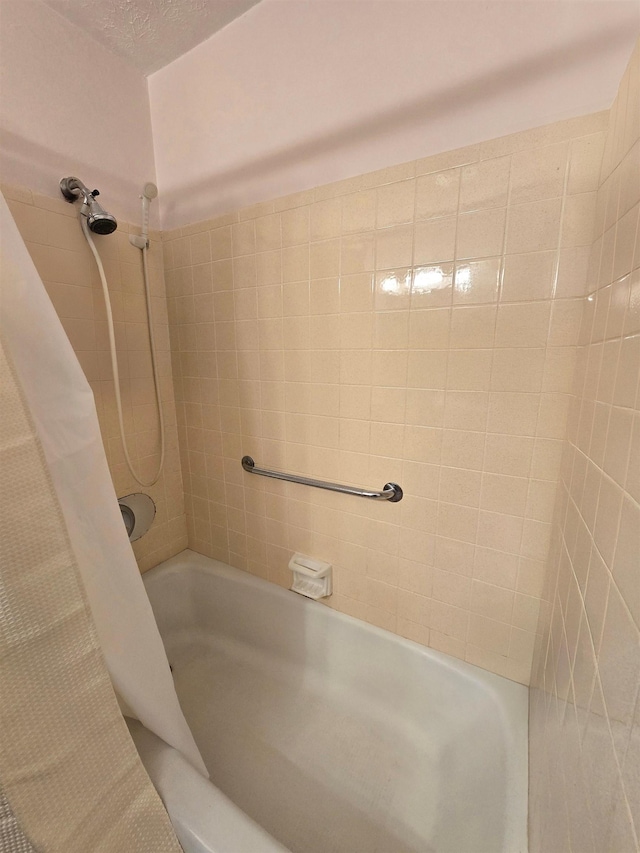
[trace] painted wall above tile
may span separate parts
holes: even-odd
[[[494,2],[379,0],[372,2],[300,0],[263,0],[241,18],[149,78],[152,119],[164,229],[181,226],[255,203],[400,163],[610,107],[640,28],[637,2]]]

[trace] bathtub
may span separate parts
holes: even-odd
[[[367,624],[194,552],[186,551],[145,574],[144,579],[173,670],[177,693],[212,780],[204,780],[175,752],[140,727],[133,731],[141,756],[166,805],[187,853],[274,853],[285,850],[301,853],[522,853],[526,852],[527,784],[527,688]]]

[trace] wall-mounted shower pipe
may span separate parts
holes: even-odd
[[[96,189],[91,194],[78,178],[63,178],[60,182],[61,190],[67,201],[72,202],[83,196],[84,200],[80,213],[81,227],[97,265],[104,296],[110,347],[110,352],[119,425],[124,454],[130,473],[139,485],[147,488],[155,484],[159,478],[163,468],[165,453],[165,432],[157,364],[154,330],[152,318],[147,256],[148,239],[145,238],[142,248],[143,256],[143,269],[145,296],[155,394],[159,421],[161,450],[158,469],[154,477],[149,481],[142,480],[133,467],[126,443],[114,327],[111,303],[106,277],[101,259],[91,235],[90,229],[103,234],[111,233],[117,226],[115,218],[108,214],[100,207],[102,219],[106,217],[113,221],[113,226],[109,229],[92,228],[91,213],[91,202],[87,200],[87,195],[95,200]],[[149,187],[156,187],[152,184],[146,184],[145,191]],[[89,212],[85,212],[85,208],[89,208]]]

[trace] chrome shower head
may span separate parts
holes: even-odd
[[[68,202],[72,203],[81,197],[83,201],[80,213],[86,218],[89,229],[95,233],[104,235],[109,234],[116,230],[117,224],[115,217],[105,211],[103,207],[95,200],[100,191],[95,189],[91,192],[77,177],[68,177],[60,180],[60,188],[63,195]]]
[[[117,226],[117,220],[112,215],[105,211],[99,203],[93,197],[88,203],[87,221],[89,229],[95,233],[104,235],[109,234],[116,230]]]

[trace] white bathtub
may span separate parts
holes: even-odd
[[[174,752],[143,732],[136,732],[141,754],[164,799],[182,842],[200,839],[190,850],[220,853],[269,853],[284,849],[302,853],[526,853],[527,755],[527,690],[520,685],[388,633],[201,555],[186,551],[145,574],[145,583],[173,669],[179,698],[211,776],[211,784],[193,776]]]

